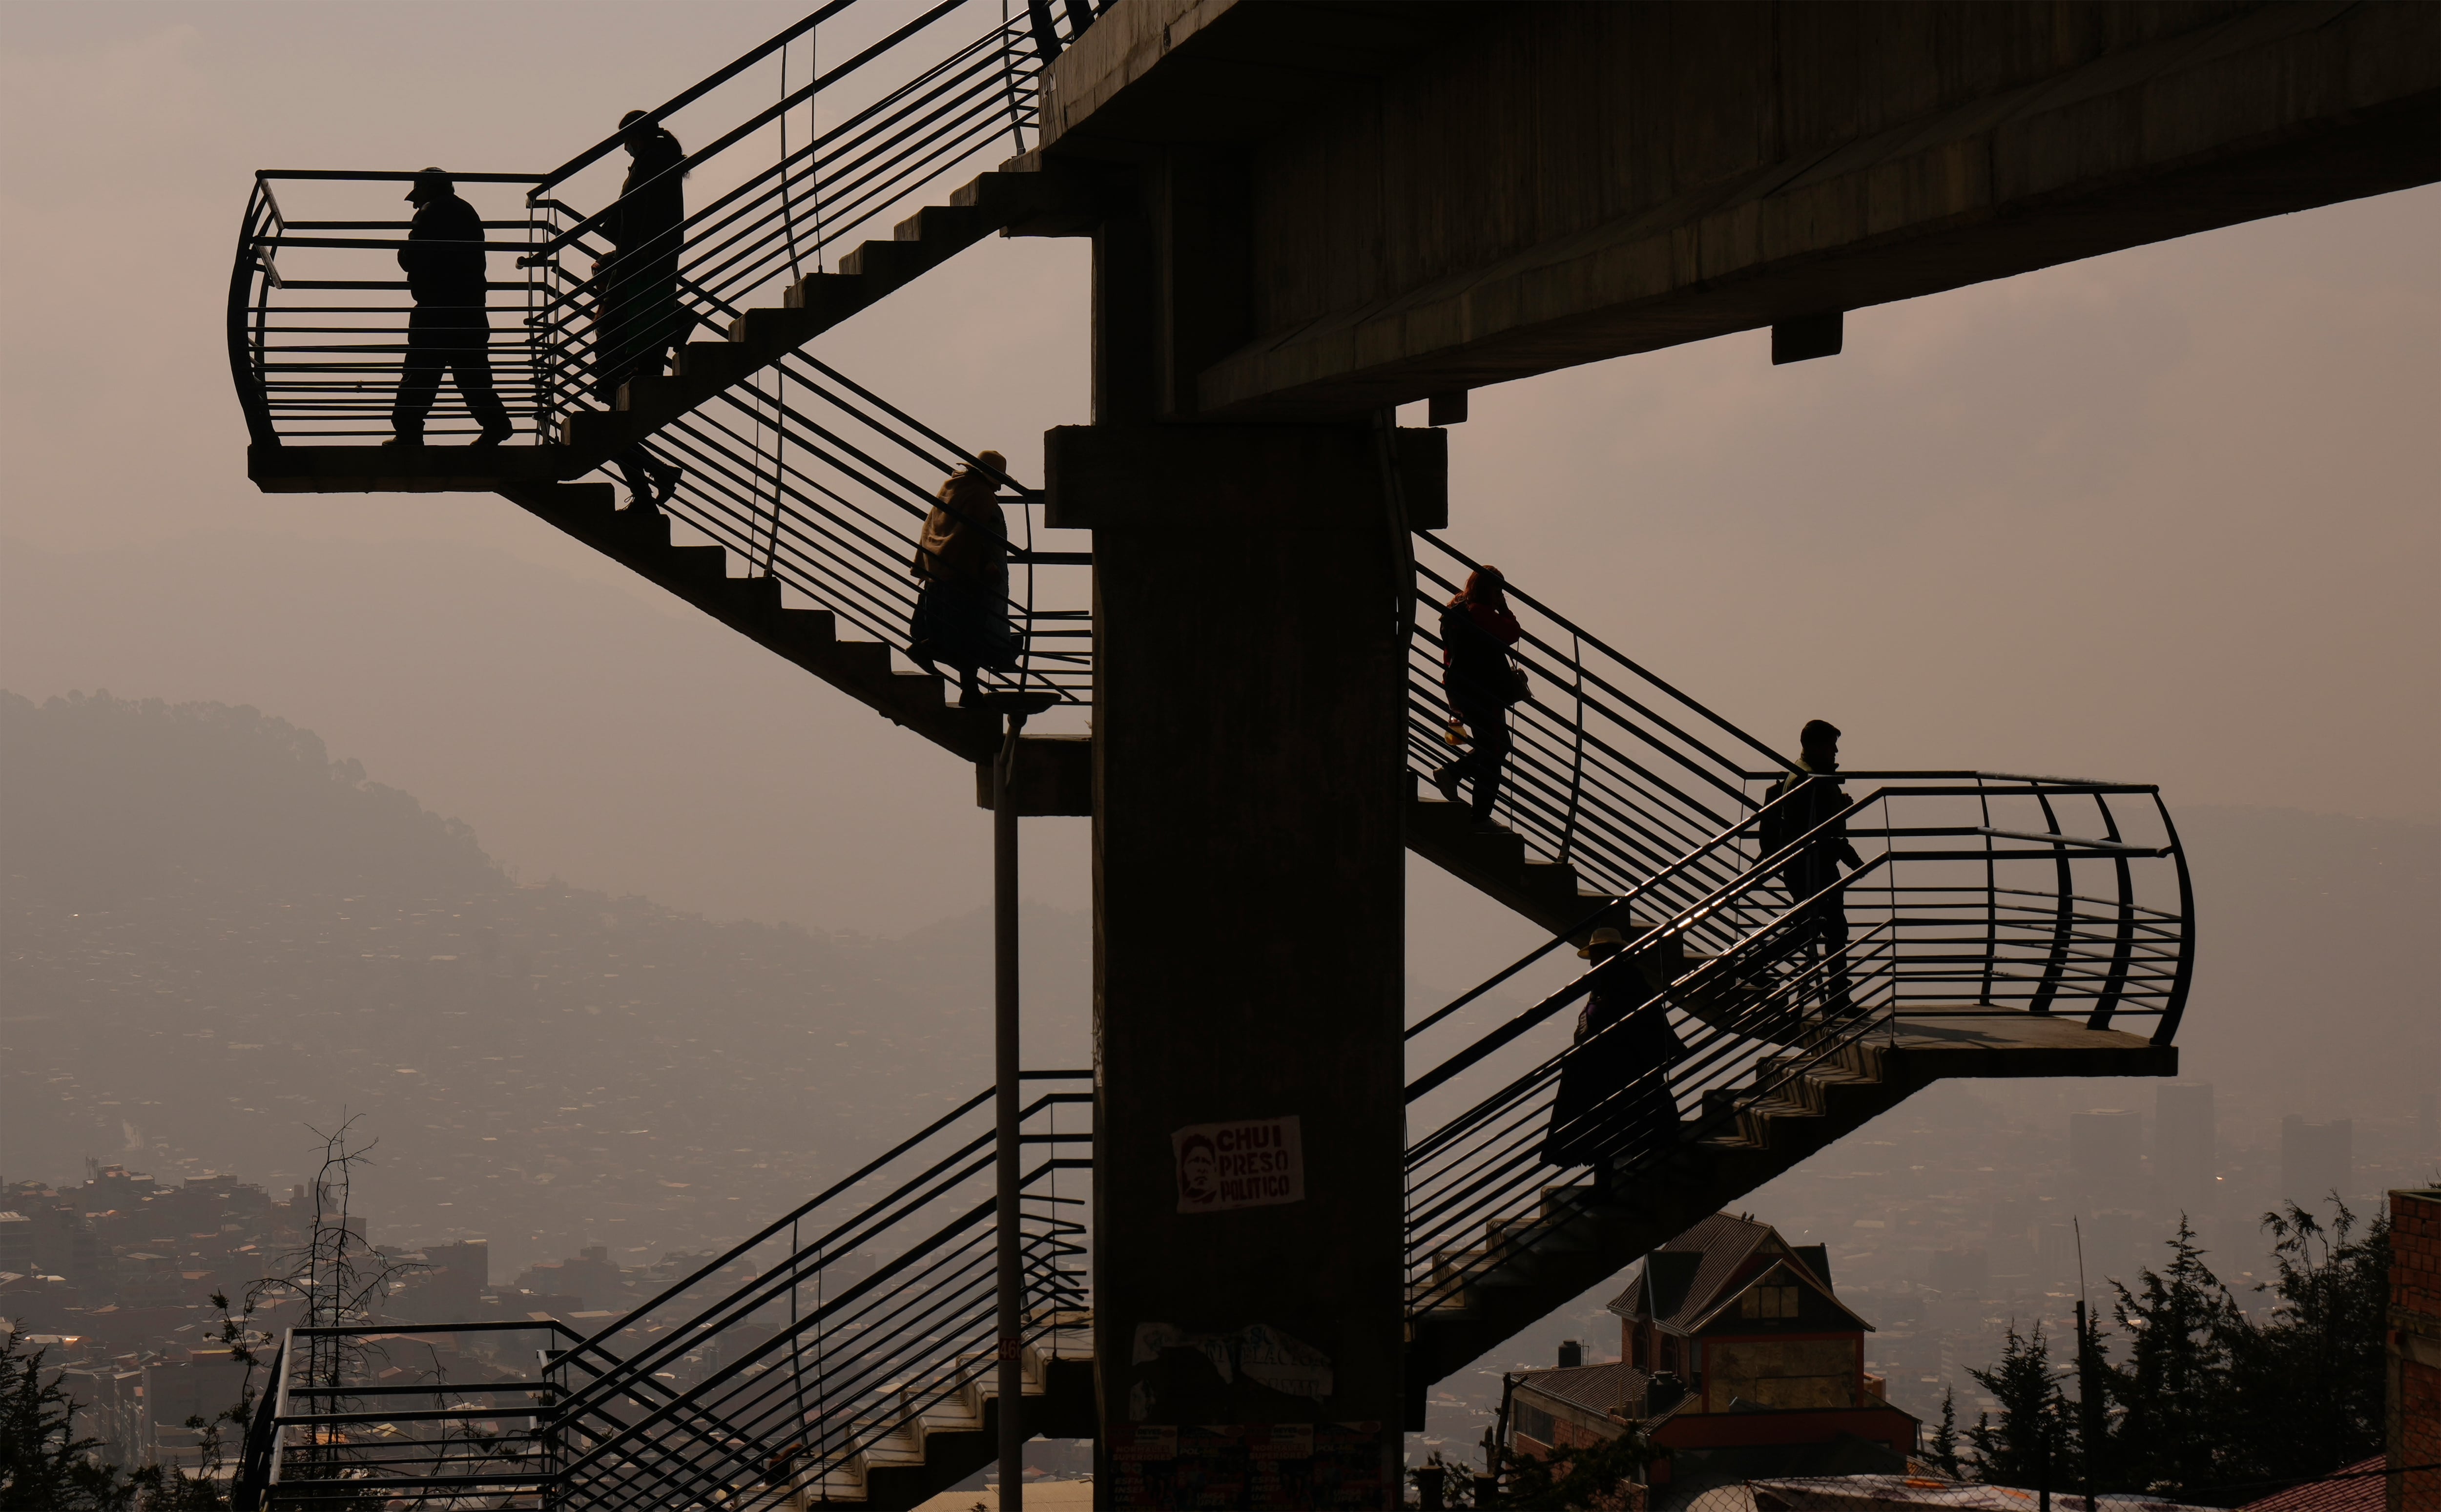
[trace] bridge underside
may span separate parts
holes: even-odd
[[[2334,3],[2037,5],[1300,4],[1144,0],[1116,8],[1048,73],[1043,162],[1162,165],[1168,180],[1150,205],[1156,235],[1193,241],[1195,314],[1167,333],[1169,417],[1327,418],[1785,321],[1916,297],[2136,245],[2441,178],[2441,8]],[[1192,227],[1243,226],[1217,245]]]

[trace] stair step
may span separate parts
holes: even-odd
[[[931,266],[934,250],[923,243],[890,241],[867,241],[840,260],[841,272],[866,279],[883,289],[894,289]]]
[[[784,608],[781,612],[782,622],[791,636],[806,646],[828,646],[837,642],[837,615],[831,610],[805,608]]]
[[[782,310],[769,312],[770,315],[793,315],[828,321],[843,318],[872,301],[865,279],[848,271],[823,271],[805,276],[785,291]],[[750,309],[741,318],[750,328],[758,312]],[[767,322],[778,329],[781,321]]]
[[[782,606],[782,585],[777,578],[767,575],[724,579],[742,617],[759,619],[778,616]]]
[[[954,205],[924,207],[894,227],[894,240],[900,243],[929,242],[938,249],[952,243],[960,250],[981,239],[996,228],[992,210],[978,205]]]
[[[724,387],[746,376],[750,368],[746,350],[733,340],[689,342],[680,351],[678,366],[679,374],[690,382],[712,383]]]
[[[658,510],[638,509],[631,507],[615,511],[606,524],[606,531],[617,544],[627,549],[668,549],[671,545],[671,523],[668,515]]]
[[[877,679],[890,674],[890,648],[882,642],[857,640],[840,640],[835,642],[834,652],[850,675],[869,679]]]

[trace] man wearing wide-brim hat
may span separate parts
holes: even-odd
[[[1563,1064],[1542,1160],[1553,1165],[1590,1165],[1597,1190],[1609,1190],[1620,1174],[1668,1150],[1676,1142],[1680,1120],[1666,1074],[1688,1052],[1669,1024],[1667,1005],[1631,961],[1619,960],[1634,943],[1617,927],[1596,927],[1577,955],[1594,963],[1584,1008],[1581,1011],[1571,1050]]]
[[[480,428],[475,446],[497,445],[514,432],[511,420],[495,387],[490,359],[484,226],[477,210],[456,194],[451,175],[438,168],[426,168],[415,175],[406,199],[416,206],[406,243],[396,254],[415,303],[408,315],[405,357],[392,414],[393,446],[423,446],[425,422],[437,397],[443,369],[447,369],[470,415]]]

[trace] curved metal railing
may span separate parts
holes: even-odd
[[[2174,1037],[2193,977],[2192,891],[2182,848],[2155,787],[1979,773],[1855,773],[1848,781],[1873,784],[1847,814],[1757,855],[1766,809],[1736,820],[1584,918],[1582,927],[1636,916],[1648,926],[1618,962],[1586,973],[1517,1014],[1492,1018],[1492,994],[1569,943],[1561,934],[1410,1029],[1410,1127],[1425,1130],[1409,1148],[1408,1281],[1411,1315],[1448,1305],[1543,1209],[1546,1189],[1581,1182],[1595,1159],[1628,1176],[1654,1169],[1696,1142],[1732,1133],[1742,1113],[1787,1095],[1796,1081],[1875,1034],[1900,1035],[1910,1018],[1980,1016],[2080,1019],[2086,1028],[2145,1031],[2157,1044]],[[1666,1018],[1685,1055],[1650,1071],[1666,1081],[1600,1089],[1609,1105],[1560,1145],[1550,1140],[1555,1101],[1571,1066],[1616,1077],[1615,1027],[1578,1040],[1566,1011],[1600,981]],[[1811,846],[1830,843],[1839,824],[1863,864],[1802,895],[1792,894],[1793,863]],[[2090,827],[2065,822],[2084,809]]]
[[[756,296],[823,263],[834,246],[862,239],[913,194],[967,163],[1025,149],[1042,56],[1062,40],[1047,17],[1014,24],[984,0],[943,0],[867,43],[855,34],[904,13],[854,0],[835,0],[645,116],[713,138],[649,183],[576,205],[598,191],[585,171],[618,149],[617,132],[555,169],[537,172],[450,171],[483,219],[493,268],[489,350],[503,397],[521,435],[539,442],[555,434],[559,417],[592,404],[601,374],[595,316],[675,254],[679,300],[636,330],[642,342],[680,343],[697,322],[723,325]],[[403,361],[408,297],[395,261],[410,225],[398,197],[415,172],[267,170],[258,173],[241,227],[228,302],[227,341],[237,390],[256,444],[358,442],[381,437]],[[665,234],[674,245],[637,244],[596,272],[610,249],[601,231],[623,203],[701,172],[698,189],[726,181]],[[434,411],[436,435],[472,434],[453,389]],[[749,68],[776,62],[782,82],[771,98],[750,86]],[[314,203],[283,207],[276,186],[311,186]],[[801,44],[811,78],[791,90],[786,73]],[[945,47],[941,38],[961,23],[982,28]],[[826,45],[848,54],[824,67]]]

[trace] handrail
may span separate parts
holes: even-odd
[[[2153,786],[1966,772],[1892,772],[1852,805],[1690,893],[1675,894],[1622,952],[1436,1057],[1409,1080],[1410,1116],[1460,1092],[1459,1106],[1433,1117],[1410,1145],[1410,1316],[1432,1311],[1516,1253],[1548,1192],[1586,1167],[1555,1139],[1557,1088],[1572,1064],[1604,1065],[1605,1042],[1634,1013],[1575,1044],[1531,1040],[1570,1004],[1605,983],[1641,1012],[1665,1014],[1686,1053],[1676,1068],[1654,1067],[1641,1089],[1610,1089],[1608,1098],[1610,1126],[1600,1159],[1625,1171],[1724,1132],[1806,1071],[1908,1017],[1954,1011],[2027,1016],[2077,999],[2088,1029],[2110,1029],[2127,1016],[2152,1016],[2154,1043],[2167,1043],[2182,1009],[2193,964],[2192,899],[2183,853]],[[1588,913],[1584,927],[1672,892],[1674,877],[1704,875],[1709,855],[1737,853],[1740,835],[1762,824],[1769,809],[1740,818],[1674,862]],[[1798,863],[1843,838],[1864,850],[1860,864],[1799,895],[1786,886]],[[1415,1025],[1410,1043],[1582,928],[1552,936],[1486,983]],[[2109,797],[2146,797],[2162,820],[2163,844],[2126,837]],[[2054,801],[2069,797],[2095,801],[2105,838],[2070,834]],[[2143,896],[2138,867],[2171,861],[2177,900]],[[2038,830],[1991,822],[1993,804],[2037,804],[2047,826]],[[1709,957],[1685,949],[1699,928],[1720,922],[1733,927]],[[2076,886],[2081,868],[2108,866],[2111,884],[2096,894]],[[1811,921],[1837,918],[1828,936]]]
[[[723,1294],[677,1318],[669,1307],[714,1271],[706,1269],[553,1359],[586,1376],[551,1409],[544,1437],[560,1448],[559,1493],[606,1510],[669,1504],[670,1498],[734,1505],[768,1505],[844,1473],[858,1456],[985,1375],[994,1331],[992,1231],[1000,1219],[989,1179],[996,1162],[988,1090],[968,1099],[761,1233],[764,1242],[789,1231],[786,1253]],[[1033,1072],[1027,1080],[1051,1083],[1023,1108],[1025,1143],[1053,1148],[1026,1173],[1022,1185],[1029,1293],[1027,1341],[1070,1326],[1085,1305],[1082,1276],[1074,1270],[1082,1228],[1058,1215],[1064,1202],[1046,1183],[1091,1161],[1058,1153],[1058,1145],[1090,1148],[1091,1120],[1072,1131],[1039,1126],[1059,1107],[1092,1101],[1083,1072]],[[618,1341],[651,1315],[661,1326],[640,1349],[624,1350]],[[840,1215],[813,1235],[797,1227],[806,1215],[836,1206]],[[681,1363],[733,1337],[694,1378]],[[724,1264],[741,1261],[757,1240],[731,1249]],[[877,1197],[859,1196],[877,1177],[888,1184]],[[786,1323],[759,1323],[785,1305]]]
[[[832,18],[847,9],[857,0],[832,0],[827,4],[758,46],[645,114],[641,124],[656,126],[680,109],[814,28],[822,21]],[[546,190],[619,148],[624,133],[615,132],[538,179],[535,192]]]
[[[828,86],[848,76],[968,2],[965,0],[939,0],[930,10],[777,103],[759,112],[709,145],[690,153],[631,192],[641,193],[657,188],[673,175],[682,179],[696,167],[721,153]],[[571,244],[582,232],[599,227],[617,202],[548,241],[532,255],[536,261]],[[589,150],[585,161],[591,162],[620,143],[624,131]],[[533,193],[538,195],[555,185],[563,174],[555,173],[537,185]],[[837,10],[853,0],[836,0],[825,11]],[[819,12],[798,29],[808,29],[824,12]],[[649,123],[658,125],[660,116],[655,115]],[[732,73],[745,63],[732,65]]]

